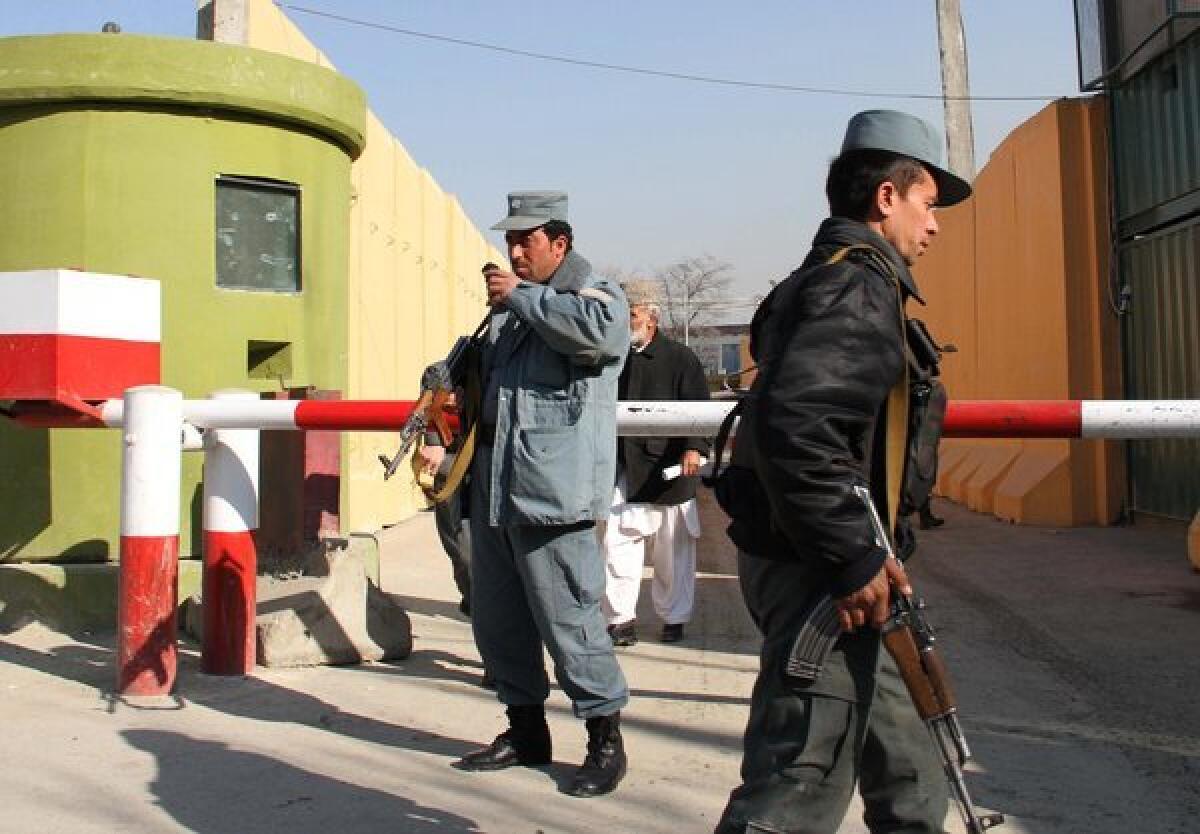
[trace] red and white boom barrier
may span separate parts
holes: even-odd
[[[1200,400],[1146,401],[1103,401],[959,400],[949,402],[944,422],[944,436],[956,438],[1095,438],[1128,439],[1178,437],[1200,437]],[[622,402],[618,404],[618,433],[627,436],[712,436],[734,404],[731,400],[704,402]]]
[[[258,525],[258,430],[396,431],[409,419],[414,403],[405,401],[368,401],[262,400],[250,392],[220,392],[208,400],[183,400],[178,391],[156,386],[129,388],[123,400],[108,400],[82,419],[54,406],[40,411],[34,404],[13,416],[35,425],[122,427],[124,443],[121,512],[121,564],[118,627],[118,689],[125,694],[165,694],[172,689],[176,671],[176,585],[179,533],[180,450],[195,447],[196,428],[204,431],[204,638],[202,667],[213,674],[249,674],[255,663],[255,583],[257,560],[253,537]],[[946,437],[1051,438],[1126,438],[1200,437],[1200,400],[1158,401],[993,401],[950,401],[945,420]],[[620,402],[617,411],[618,434],[625,436],[713,436],[735,403],[727,401]]]
[[[945,437],[970,438],[1095,438],[1128,439],[1200,436],[1200,400],[1135,400],[1113,401],[1077,400],[954,400],[948,404],[944,428]],[[186,400],[183,405],[183,420],[199,429],[242,429],[396,431],[412,413],[412,401],[294,401],[245,399]],[[617,430],[621,436],[713,436],[735,402],[727,400],[705,401],[625,401],[617,404]],[[120,400],[110,400],[100,408],[101,426],[118,427],[123,424],[125,404]]]

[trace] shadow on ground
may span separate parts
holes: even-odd
[[[235,750],[225,744],[158,730],[125,730],[121,735],[135,748],[154,756],[158,774],[149,786],[157,804],[185,829],[197,832],[229,832],[233,823],[242,831],[292,831],[343,830],[349,822],[355,830],[399,831],[423,834],[430,832],[465,834],[482,831],[473,820],[445,810],[425,806],[404,797],[335,779],[257,753]]]

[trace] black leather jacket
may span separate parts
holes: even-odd
[[[774,289],[760,307],[753,322],[751,350],[761,369],[745,402],[732,460],[750,482],[738,491],[769,506],[769,518],[756,521],[771,527],[773,542],[769,545],[736,520],[729,533],[743,550],[765,558],[810,561],[827,579],[830,592],[839,597],[865,586],[881,567],[886,553],[875,544],[866,508],[851,487],[869,483],[882,511],[886,503],[883,461],[887,394],[903,373],[905,357],[896,283],[900,283],[905,296],[919,297],[907,266],[889,243],[861,223],[832,217],[821,225],[805,263]],[[873,251],[855,251],[838,264],[826,263],[840,248],[867,243]]]

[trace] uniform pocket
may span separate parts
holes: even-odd
[[[855,705],[837,698],[812,696],[808,697],[788,697],[777,699],[771,708],[768,719],[768,736],[779,741],[775,749],[777,768],[792,778],[811,783],[821,783],[832,771],[843,752],[850,737]]]
[[[555,621],[562,625],[583,626],[585,612],[597,603],[602,595],[605,583],[605,566],[603,557],[598,548],[593,552],[555,552],[554,559],[562,580],[557,585],[555,596]]]
[[[587,457],[579,445],[585,440],[576,427],[568,426],[524,427],[517,432],[512,453],[511,500],[520,517],[532,522],[560,523],[577,521],[581,516],[582,461]]]

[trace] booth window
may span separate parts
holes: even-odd
[[[294,184],[265,179],[221,175],[215,181],[216,230],[216,284],[221,288],[274,292],[297,292],[301,291],[300,188]]]

